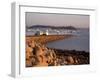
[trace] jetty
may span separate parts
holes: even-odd
[[[62,40],[63,39],[72,37],[74,35],[40,35],[38,36],[26,36],[26,40],[33,40],[38,43],[45,44],[49,42],[55,41],[58,40]]]

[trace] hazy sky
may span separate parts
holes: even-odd
[[[37,13],[33,13],[31,12],[29,13],[30,12],[26,13],[26,26],[29,26],[27,27],[34,25],[49,25],[60,26],[64,26],[68,25],[69,27],[69,25],[74,26],[80,28],[88,28],[89,26],[89,16],[87,15],[76,15],[72,14],[74,15],[68,14],[64,15],[66,14],[51,14]]]

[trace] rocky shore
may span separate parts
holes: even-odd
[[[28,36],[27,35],[26,40],[33,40],[38,43],[45,44],[52,41],[60,40],[65,38],[69,38],[73,36],[74,35],[52,35],[44,36],[46,35],[42,36],[43,35],[39,36]]]
[[[57,36],[59,37],[55,36],[57,37],[53,36],[55,37],[47,36],[40,36],[42,37],[37,36],[31,37],[33,36],[29,37],[30,36],[26,37],[26,67],[30,67],[41,66],[59,66],[64,65],[62,66],[67,65],[76,65],[89,64],[89,52],[82,51],[70,50],[63,50],[51,48],[46,47],[45,44],[50,41],[62,39],[66,37],[71,37],[69,36]]]

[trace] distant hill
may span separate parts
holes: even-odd
[[[31,29],[32,29],[36,28],[34,29],[39,28],[45,28],[58,29],[66,29],[75,30],[77,29],[73,26],[55,26],[43,25],[34,25],[26,28]]]

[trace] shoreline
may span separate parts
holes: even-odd
[[[42,44],[45,44],[49,42],[60,40],[67,38],[73,37],[75,35],[42,35],[38,36],[26,36],[26,40],[30,39],[36,41],[34,42],[38,42]]]
[[[85,65],[90,63],[89,58],[90,60],[89,54],[90,56],[89,52],[84,51],[70,50],[64,50],[60,49],[48,48],[54,51],[56,55],[57,56],[59,56],[57,57],[62,60],[65,59],[69,62],[65,63],[62,62],[61,65],[77,65],[85,64]],[[62,58],[63,59],[61,59],[61,58]],[[62,63],[63,63],[64,64],[62,64]]]
[[[73,36],[74,35],[58,35],[60,36],[56,35],[50,35],[48,36],[30,36],[26,37],[26,67],[34,67],[49,66],[60,66],[64,65],[62,66],[67,65],[80,65],[84,64],[86,65],[90,63],[89,58],[89,52],[82,51],[70,50],[65,50],[59,49],[49,48],[44,45],[48,42],[49,42],[57,40],[60,40],[65,38],[69,38]]]

